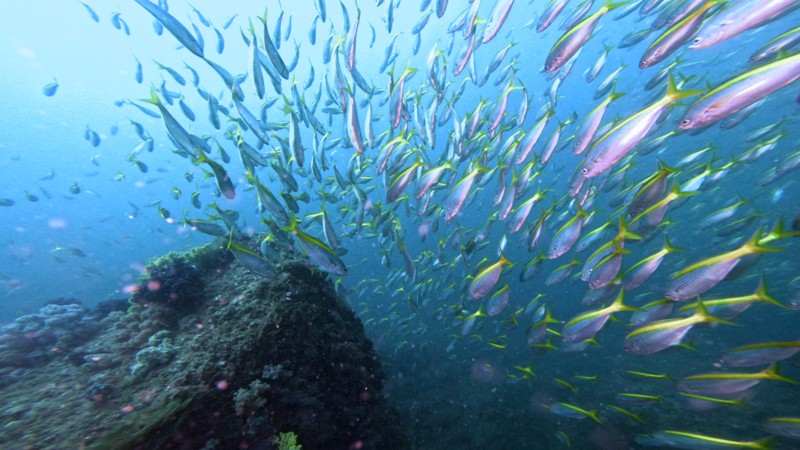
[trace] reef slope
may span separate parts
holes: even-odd
[[[19,318],[0,334],[0,399],[2,403],[0,444],[3,448],[192,449],[278,448],[273,439],[280,433],[294,433],[304,449],[408,448],[408,439],[393,411],[381,394],[384,378],[380,363],[358,317],[336,293],[329,278],[294,256],[285,256],[271,278],[257,275],[238,263],[224,248],[224,242],[218,241],[186,253],[171,253],[150,263],[130,301],[104,304],[93,312],[67,300],[45,307],[40,313]]]

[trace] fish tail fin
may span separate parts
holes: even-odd
[[[606,8],[606,12],[610,12],[611,11],[626,5],[629,3],[626,1],[619,1],[615,2],[614,0],[606,0],[605,5],[604,3],[604,8]]]
[[[515,264],[508,260],[507,258],[504,254],[502,250],[500,250],[500,259],[501,265],[506,266],[512,266]]]
[[[658,163],[658,168],[659,172],[664,173],[666,177],[667,176],[673,174],[677,174],[683,171],[680,168],[674,167],[669,166],[661,160],[659,158]]]
[[[790,230],[788,231],[784,230],[783,221],[782,219],[779,219],[771,230],[765,235],[759,239],[759,242],[770,242],[774,240],[785,239],[783,238],[800,236],[800,231]]]
[[[668,84],[666,93],[664,98],[668,98],[671,103],[689,97],[701,94],[704,91],[700,90],[680,90],[677,86],[675,82],[674,78],[670,73],[668,80]]]
[[[207,163],[211,161],[208,157],[199,146],[195,147],[197,152],[197,156],[194,161],[194,164],[199,165],[197,164]]]
[[[640,308],[634,306],[624,305],[624,304],[619,307],[619,312],[641,312],[644,311]]]
[[[150,93],[150,98],[145,98],[139,100],[143,102],[144,102],[158,106],[161,106],[161,102],[154,87],[151,86]]]
[[[299,222],[296,217],[292,212],[289,212],[289,225],[285,226],[286,227],[281,227],[281,230],[291,233],[295,233],[299,230],[298,226]]]
[[[670,193],[674,195],[676,200],[682,198],[698,195],[701,191],[681,191],[681,187],[680,183],[674,183]]]
[[[782,375],[778,372],[779,367],[779,363],[773,363],[770,367],[766,369],[763,373],[768,379],[776,381],[781,381],[793,384],[798,384],[798,381],[791,378],[786,377]]]
[[[666,234],[665,237],[664,250],[668,253],[681,252],[686,250],[682,248],[673,246],[669,240],[669,238]]]
[[[730,325],[738,325],[730,321],[717,317],[710,314],[701,299],[698,303],[698,307],[696,313],[702,318],[704,322],[711,323],[718,323]]]
[[[699,348],[698,350],[693,344],[694,342],[693,340],[691,341],[685,342],[678,345],[678,346],[686,349],[687,350],[695,352],[700,352]]]
[[[775,436],[771,436],[754,442],[756,449],[761,450],[771,450],[775,441],[777,438]],[[716,3],[722,0],[720,0],[714,2]]]
[[[633,232],[629,231],[627,222],[624,215],[620,215],[619,224],[619,233],[618,235],[621,241],[628,240],[641,240],[642,236]]]
[[[782,308],[786,308],[787,307],[769,295],[767,291],[767,284],[765,278],[762,276],[759,282],[759,284],[756,290],[755,295],[759,300],[768,303],[778,306]]]
[[[563,322],[559,320],[554,318],[551,314],[551,310],[548,308],[545,313],[545,317],[542,321],[543,323],[558,324],[562,323]]]
[[[608,96],[609,102],[612,102],[626,95],[625,93],[616,91],[616,83],[612,88],[611,92]]]

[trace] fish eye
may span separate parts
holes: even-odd
[[[639,65],[640,68],[646,68],[648,64],[647,63],[646,61],[641,61]]]
[[[696,37],[692,42],[693,45],[696,45],[702,42],[703,39],[699,37]]]
[[[586,174],[588,173],[588,168],[582,168],[581,171],[581,173],[585,175]]]
[[[680,126],[688,126],[690,124],[690,120],[686,119],[682,119],[680,123]]]

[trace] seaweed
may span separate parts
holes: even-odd
[[[281,432],[273,438],[273,443],[278,445],[279,450],[302,450],[302,445],[297,444],[297,436],[292,432]]]

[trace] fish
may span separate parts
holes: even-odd
[[[585,78],[587,83],[592,83],[597,77],[605,66],[609,53],[614,47],[604,44],[604,50],[600,57],[595,61],[594,65],[586,71]]]
[[[267,259],[263,258],[256,253],[242,246],[229,241],[227,247],[227,248],[234,256],[237,261],[252,272],[265,277],[271,277],[275,275],[275,271],[271,264]]]
[[[762,276],[754,293],[747,295],[714,299],[703,299],[704,306],[715,315],[730,320],[736,317],[751,306],[755,302],[760,302],[769,303],[784,308],[785,306],[767,294],[767,286],[765,281]],[[697,307],[697,304],[690,304],[678,309],[682,312]]]
[[[624,93],[620,93],[614,92],[612,87],[612,92],[587,115],[581,123],[578,129],[575,133],[575,137],[573,141],[572,153],[575,155],[580,155],[588,148],[594,139],[607,109],[611,103],[625,95]]]
[[[581,263],[579,262],[576,256],[572,261],[554,269],[550,274],[545,281],[545,286],[551,286],[556,285],[562,282],[568,278],[572,274],[572,270]]]
[[[507,18],[513,5],[513,0],[501,0],[496,2],[484,29],[483,36],[481,42],[484,44],[490,42],[497,34]]]
[[[319,240],[307,234],[298,228],[298,220],[292,215],[288,226],[282,228],[282,230],[293,234],[304,253],[308,256],[310,260],[322,270],[329,273],[340,276],[346,276],[348,272],[347,268],[343,261],[338,256],[335,251]]]
[[[636,354],[645,355],[656,353],[676,345],[680,345],[684,337],[697,323],[719,323],[733,325],[730,321],[711,316],[701,301],[698,308],[693,315],[685,318],[673,319],[665,319],[649,323],[634,330],[625,337],[624,347],[626,351]]]
[[[424,165],[421,159],[417,159],[407,168],[395,176],[395,177],[391,184],[387,189],[387,203],[391,203],[397,201],[403,193],[406,188],[414,178],[418,169]]]
[[[789,358],[800,352],[800,341],[787,341],[783,342],[770,342],[748,345],[734,348],[727,351],[718,359],[714,362],[717,365],[728,367],[746,367],[770,364]]]
[[[222,195],[229,199],[235,198],[235,188],[231,179],[227,172],[222,165],[208,158],[200,148],[197,148],[197,157],[194,161],[195,165],[205,164],[209,166],[212,171],[219,190]]]
[[[51,97],[55,95],[59,86],[59,84],[56,78],[55,77],[53,82],[48,84],[43,87],[43,94],[48,97]]]
[[[734,448],[739,449],[745,449],[768,450],[771,446],[772,439],[768,438],[757,441],[750,441],[732,440],[713,436],[690,432],[673,430],[667,430],[647,435],[643,435],[637,436],[637,442],[646,445],[653,445],[687,449],[707,450],[728,449]]]
[[[800,44],[800,26],[791,29],[783,33],[768,41],[751,55],[749,60],[752,64],[770,60],[778,56],[783,52],[786,52]]]
[[[582,342],[592,338],[604,327],[613,314],[620,312],[631,311],[635,311],[638,309],[623,304],[624,290],[620,290],[619,294],[613,302],[606,307],[600,309],[582,313],[569,320],[563,327],[561,334],[565,342],[574,343]]]
[[[582,228],[584,219],[588,214],[578,207],[577,213],[558,230],[553,238],[547,254],[549,259],[555,259],[561,257],[570,250],[577,240],[580,235]]]
[[[579,22],[566,32],[552,47],[546,59],[544,70],[547,73],[552,73],[562,68],[568,61],[574,57],[577,53],[590,38],[600,18],[607,13],[623,5],[625,3],[615,3],[611,0],[607,0],[607,2],[597,11]]]
[[[200,58],[204,57],[203,47],[196,37],[189,32],[187,28],[165,10],[158,5],[153,3],[148,0],[134,0],[155,18],[160,23],[189,51]]]
[[[744,402],[745,396],[743,395],[735,399],[719,398],[686,393],[679,393],[682,397],[686,398],[690,408],[697,411],[709,411],[724,406],[730,406],[745,407]]]
[[[626,271],[624,283],[624,290],[630,290],[635,289],[643,284],[660,266],[665,256],[675,252],[683,251],[685,250],[672,246],[666,237],[662,249],[644,258],[633,265]]]
[[[699,30],[689,46],[691,50],[705,49],[725,41],[745,31],[765,24],[792,11],[800,6],[797,2],[789,0],[773,0],[769,1],[753,0],[740,0],[707,20]]]
[[[276,221],[282,224],[288,224],[290,221],[290,217],[286,210],[282,207],[277,198],[268,187],[264,186],[256,176],[253,173],[249,172],[244,175],[255,189],[259,203],[259,208],[261,212],[268,210]]]
[[[493,294],[487,302],[487,309],[486,314],[490,317],[495,317],[502,313],[508,304],[510,292],[510,286],[507,284]]]
[[[476,178],[488,169],[481,166],[477,165],[464,176],[453,188],[447,197],[444,202],[444,218],[446,223],[450,223],[460,212]]]
[[[742,257],[767,252],[779,251],[779,248],[761,245],[764,240],[760,230],[746,242],[736,249],[713,257],[707,258],[682,269],[673,275],[673,279],[665,295],[669,299],[677,301],[685,300],[701,294],[710,289],[723,280],[740,261]]]
[[[550,411],[560,416],[577,419],[591,418],[595,422],[599,424],[603,423],[599,417],[599,410],[587,410],[571,404],[560,402],[559,403],[555,403],[549,406]]]
[[[289,72],[275,44],[269,35],[269,30],[266,21],[266,10],[264,15],[258,19],[262,22],[264,28],[263,39],[263,43],[266,55],[269,61],[281,78],[288,80],[289,78]]]
[[[535,30],[540,33],[546,30],[556,19],[566,6],[569,0],[550,0],[547,6],[540,16]]]
[[[750,70],[732,78],[705,93],[689,106],[678,126],[681,130],[691,130],[707,126],[723,119],[737,112],[788,85],[800,78],[800,54],[794,54]]]
[[[196,219],[184,218],[184,225],[188,226],[194,231],[198,231],[208,235],[217,236],[227,236],[227,231],[223,227],[211,221]]]
[[[356,50],[357,34],[361,17],[361,9],[357,7],[357,15],[353,25],[348,32],[345,41],[344,52],[345,50],[345,60],[346,66],[350,72],[354,71],[356,59]],[[341,7],[344,7],[343,3]]]
[[[776,381],[792,384],[797,384],[797,381],[782,375],[778,372],[778,366],[776,362],[760,372],[750,373],[716,372],[688,376],[683,378],[678,384],[678,390],[685,393],[704,395],[729,395],[743,392],[758,384],[763,380]]]
[[[800,418],[794,417],[772,417],[767,419],[763,424],[763,428],[768,432],[778,435],[796,439],[800,438]]]
[[[553,109],[548,108],[544,114],[539,119],[525,134],[523,138],[517,147],[515,158],[515,163],[519,165],[526,162],[533,148],[536,144],[548,122],[549,118],[555,113]]]
[[[162,103],[156,92],[154,87],[151,87],[149,99],[141,99],[140,101],[155,105],[159,109],[166,128],[169,134],[183,151],[192,156],[196,156],[194,141],[188,132],[171,114]]]
[[[134,58],[136,62],[136,66],[134,78],[135,80],[138,84],[142,84],[143,82],[143,72],[142,65],[138,58],[134,57]]]
[[[580,169],[582,176],[586,178],[595,177],[607,170],[631,151],[648,133],[664,110],[676,101],[696,95],[701,92],[692,90],[679,90],[675,84],[671,77],[665,96],[619,123],[599,138],[592,144]]]
[[[706,0],[703,5],[696,9],[682,20],[673,25],[656,39],[650,45],[641,57],[639,65],[640,69],[645,69],[659,63],[668,57],[685,43],[688,42],[701,26],[703,20],[706,12],[719,4],[722,0]]]
[[[83,2],[79,1],[80,4],[83,5],[90,17],[94,22],[99,23],[99,17],[97,13],[87,4]]]
[[[476,300],[483,298],[491,291],[499,280],[503,268],[514,265],[501,253],[499,260],[483,269],[475,276],[469,286],[468,293],[471,299]]]
[[[85,252],[79,248],[75,247],[65,246],[55,246],[51,251],[51,253],[66,253],[73,256],[84,258],[87,256]]]

